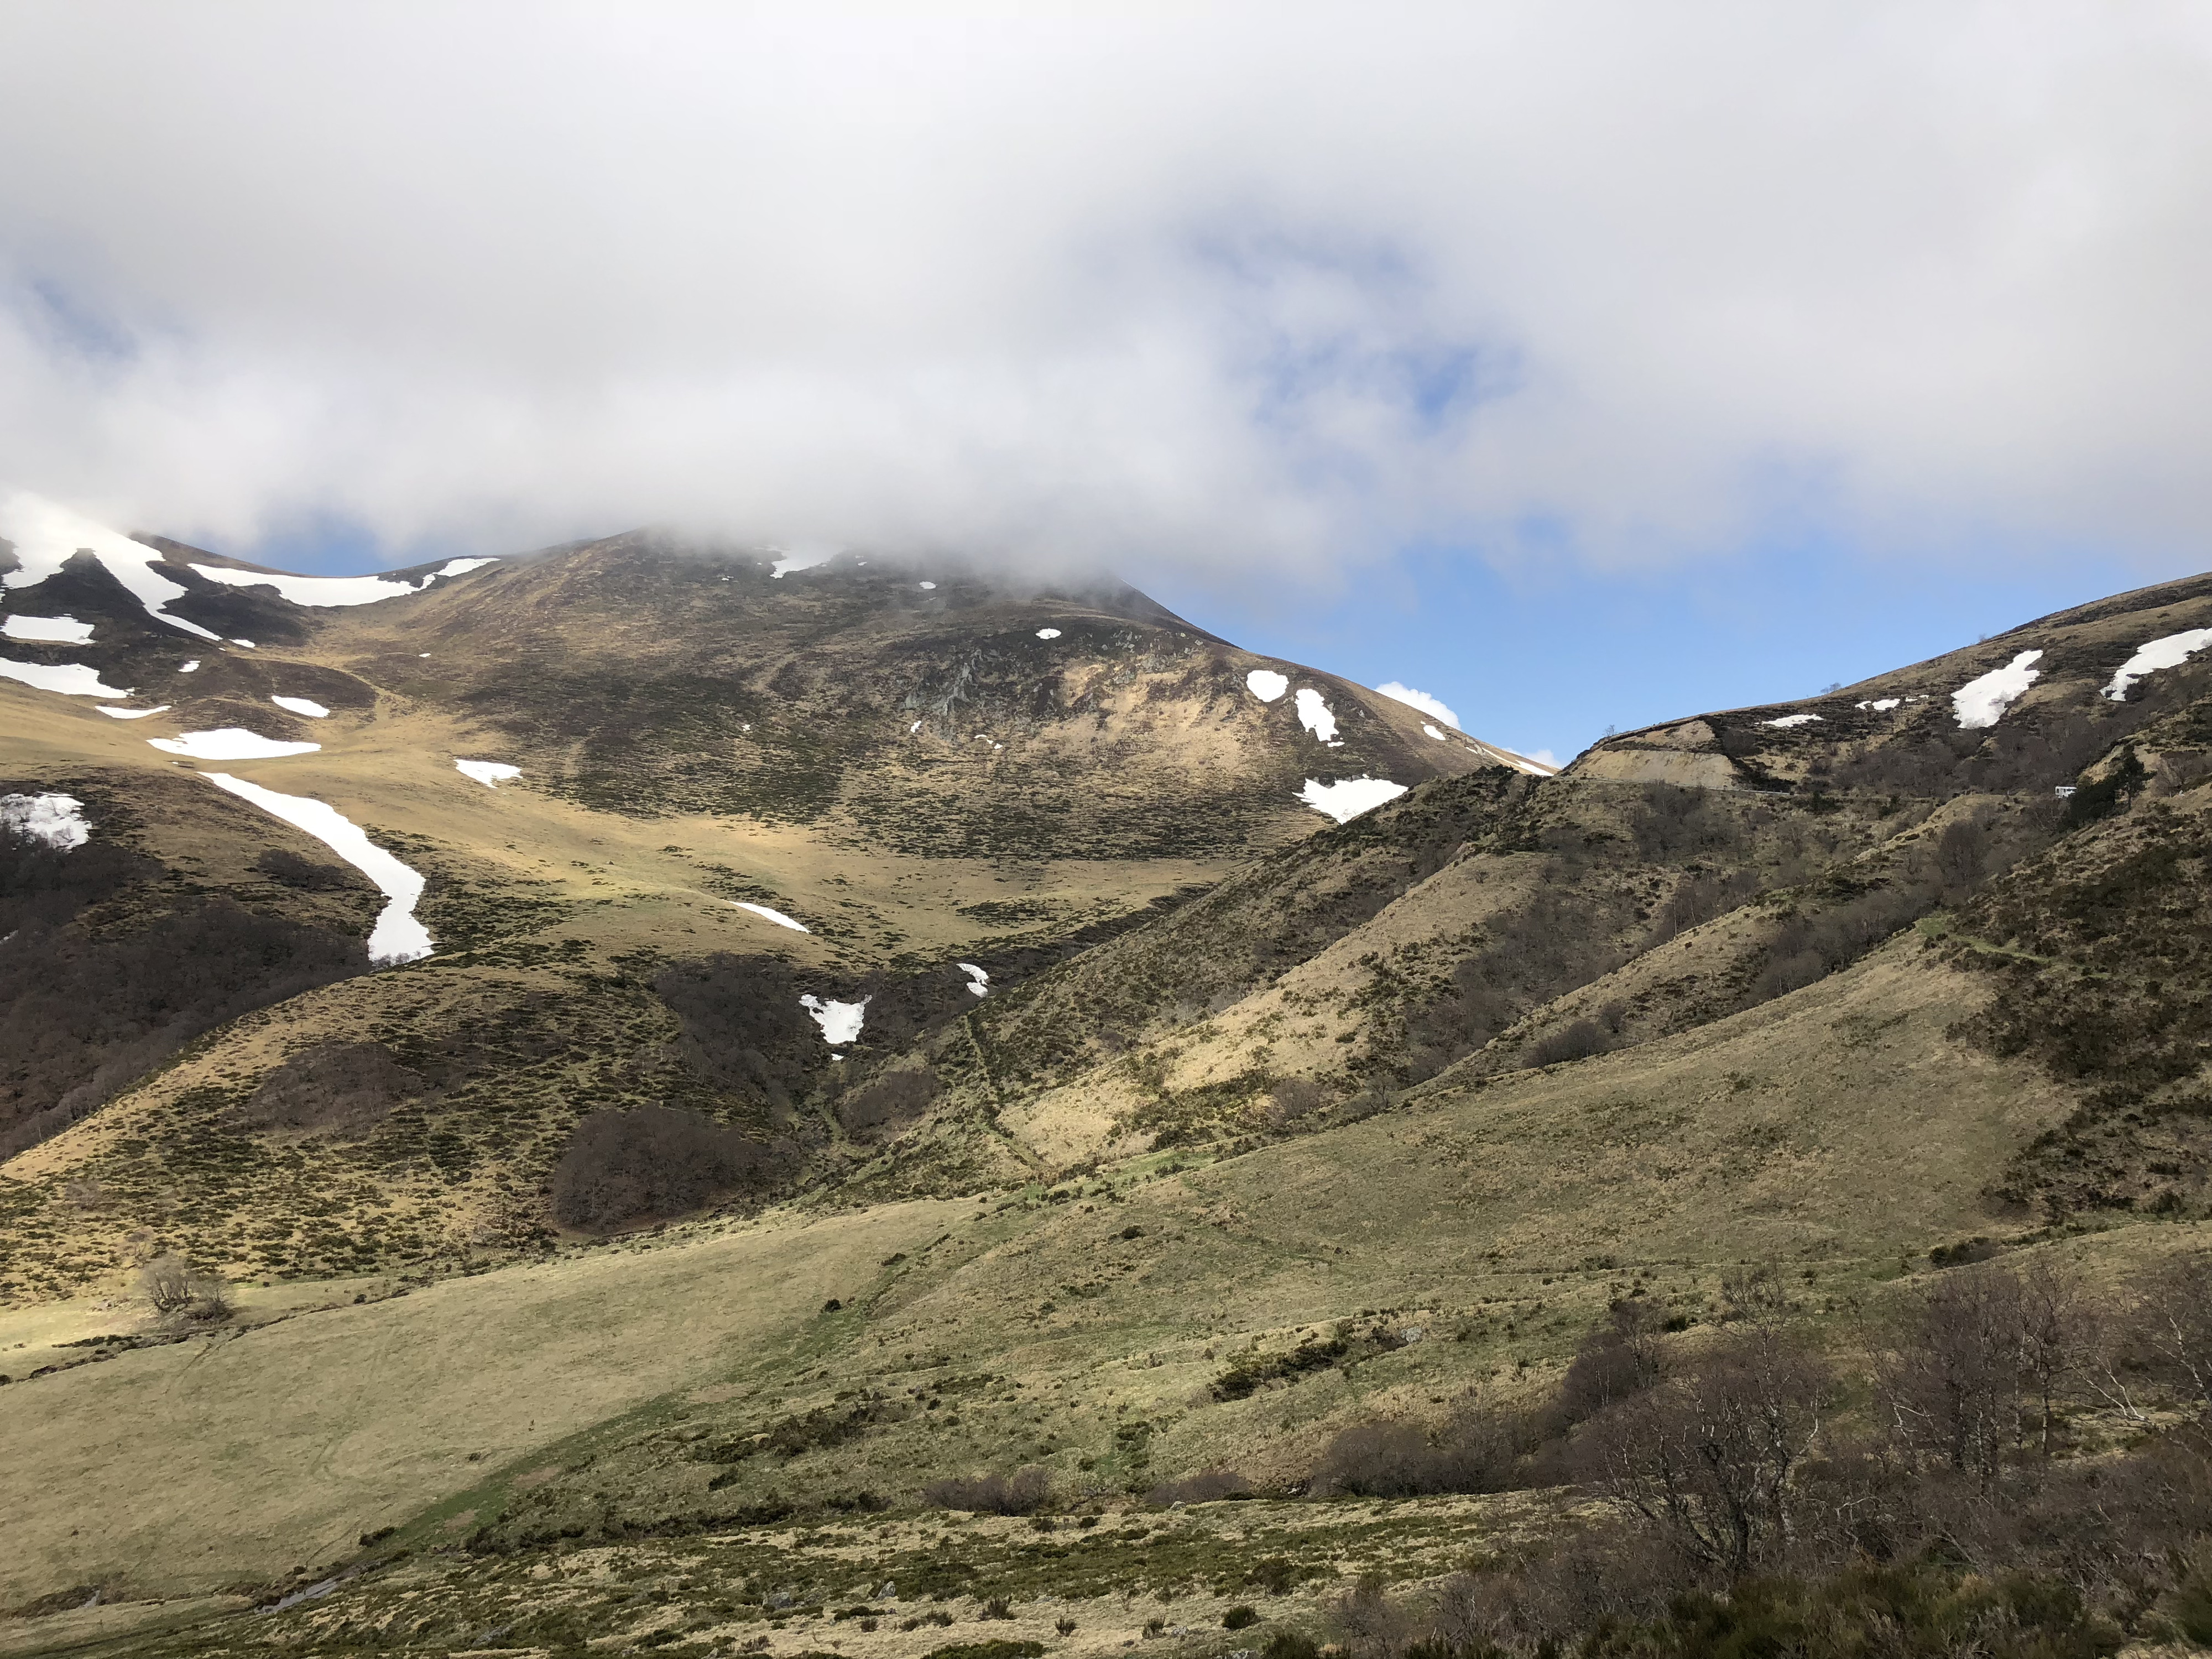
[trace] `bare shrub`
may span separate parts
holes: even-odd
[[[922,1501],[937,1508],[1013,1516],[1034,1514],[1051,1502],[1053,1495],[1049,1472],[1039,1466],[1028,1466],[1010,1476],[995,1474],[970,1477],[943,1477],[927,1483],[921,1491]]]
[[[1926,1294],[1894,1351],[1880,1368],[1878,1386],[1889,1433],[1900,1449],[1917,1462],[1939,1462],[1987,1486],[1997,1478],[2007,1449],[2020,1440],[2023,1425],[2021,1390],[2025,1315],[2021,1280],[2007,1268],[1986,1266],[1948,1273]]]
[[[1769,1328],[1739,1334],[1677,1373],[1614,1404],[1589,1425],[1585,1456],[1594,1482],[1617,1507],[1654,1525],[1686,1558],[1730,1573],[1747,1572],[1778,1562],[1792,1531],[1790,1477],[1810,1449],[1830,1380],[1824,1368]]]
[[[1552,1409],[1552,1419],[1561,1430],[1580,1423],[1661,1381],[1664,1367],[1661,1338],[1668,1321],[1664,1304],[1638,1297],[1616,1302],[1605,1322],[1586,1336],[1569,1366]]]
[[[2212,1255],[2196,1255],[2178,1259],[2152,1277],[2146,1289],[2141,1319],[2148,1347],[2164,1380],[2200,1406],[2212,1403]]]
[[[1328,1607],[1327,1617],[1340,1647],[1352,1659],[1394,1659],[1414,1642],[1421,1623],[1415,1608],[1389,1595],[1382,1575],[1369,1571]]]
[[[1519,1461],[1537,1440],[1531,1425],[1519,1415],[1475,1408],[1462,1411],[1436,1431],[1403,1421],[1358,1424],[1340,1431],[1327,1447],[1310,1478],[1310,1491],[1321,1497],[1344,1495],[1395,1498],[1446,1493],[1479,1493],[1509,1490],[1519,1483]]]
[[[631,1112],[595,1111],[580,1122],[551,1178],[554,1216],[566,1226],[603,1231],[647,1218],[681,1214],[749,1187],[762,1185],[782,1170],[786,1150],[690,1113],[654,1106]]]
[[[1278,1080],[1270,1090],[1262,1120],[1268,1129],[1279,1132],[1316,1112],[1328,1103],[1328,1095],[1320,1084],[1310,1079],[1291,1078]]]
[[[171,1253],[155,1257],[142,1268],[139,1277],[140,1290],[158,1314],[168,1315],[179,1311],[188,1304],[191,1296],[190,1271],[182,1259]]]
[[[218,1275],[194,1268],[175,1254],[162,1254],[148,1261],[139,1274],[139,1288],[158,1315],[215,1322],[228,1318],[234,1311],[229,1285]]]
[[[1589,1058],[1607,1051],[1613,1045],[1612,1037],[1596,1020],[1583,1017],[1529,1046],[1522,1059],[1528,1066],[1540,1066]]]
[[[1160,1507],[1176,1503],[1204,1503],[1254,1496],[1255,1489],[1247,1478],[1236,1470],[1218,1467],[1158,1484],[1147,1493],[1147,1501]]]

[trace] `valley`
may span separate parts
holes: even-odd
[[[1343,679],[1240,652],[1115,583],[1030,589],[975,569],[678,544],[653,532],[394,574],[380,597],[58,520],[15,502],[9,605],[8,732],[0,1188],[0,1653],[609,1652],[996,1659],[1141,1651],[1388,1659],[1423,1628],[1516,1651],[1594,1630],[1702,1652],[1668,1596],[1573,1601],[1577,1548],[1625,1560],[1686,1536],[1683,1503],[1637,1510],[1621,1425],[1755,1370],[1765,1410],[1815,1417],[1743,1524],[1743,1560],[1814,1601],[1850,1571],[1923,1572],[1904,1629],[1971,1615],[1995,1652],[2099,1651],[2191,1635],[2193,1559],[2101,1577],[2070,1613],[1974,1599],[2064,1554],[1989,1517],[2066,1508],[2074,1481],[2195,1467],[2198,1382],[2151,1316],[2212,1243],[2204,1061],[2212,1039],[2212,580],[2124,594],[1800,703],[1711,712],[1605,739],[1558,775]],[[2022,1394],[1985,1479],[1884,1429],[1943,1298],[2031,1285],[2075,1308],[2034,1444]],[[162,1261],[200,1289],[165,1311],[145,1290]],[[214,773],[342,817],[273,812]],[[2178,1475],[2172,1537],[2198,1525]]]

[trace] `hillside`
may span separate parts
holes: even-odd
[[[2212,580],[2128,593],[1804,703],[1713,713],[1606,740],[1555,777],[1503,763],[1322,675],[1272,670],[1121,593],[978,597],[963,611],[908,613],[967,578],[745,567],[623,540],[434,579],[417,594],[310,618],[294,654],[375,688],[345,744],[272,762],[438,878],[418,906],[434,953],[380,972],[314,953],[374,926],[378,894],[276,862],[233,796],[115,747],[25,775],[89,802],[82,845],[27,847],[10,898],[75,951],[221,897],[268,931],[257,996],[136,1083],[1,1165],[13,1304],[0,1310],[0,1459],[17,1493],[0,1567],[20,1652],[664,1651],[879,1659],[1103,1659],[1140,1644],[1221,1659],[1246,1605],[1269,1643],[1358,1636],[1353,1589],[1370,1571],[1431,1609],[1463,1578],[1645,1581],[1644,1617],[1690,1617],[1589,1457],[1641,1389],[1745,1380],[1778,1332],[1824,1387],[1802,1516],[1855,1595],[1891,1570],[1941,1575],[1944,1596],[2014,1598],[1973,1629],[1992,1653],[2105,1652],[2193,1613],[2197,1386],[2128,1320],[2208,1243],[2212,995]],[[836,787],[742,815],[706,810],[741,768],[686,773],[662,690],[625,735],[551,645],[558,619],[611,590],[604,625],[665,689],[645,617],[730,604],[760,631],[714,728],[750,769],[750,722],[803,771],[804,732],[834,734]],[[2067,1302],[2039,1449],[2018,1402],[1990,1472],[1920,1516],[1897,1483],[1954,1466],[1878,1436],[1913,1337],[2010,1285]],[[1404,781],[1426,741],[1441,758],[1411,789],[1338,825],[1281,799],[1323,738],[1245,683],[1256,667],[1322,691],[1360,771]],[[1187,832],[1074,800],[1133,766],[1139,739],[1205,752]],[[158,1248],[234,1281],[229,1316],[156,1316],[128,1275]],[[1000,777],[1018,800],[1064,799],[1082,857],[983,851]],[[1077,716],[1019,678],[1037,632],[1083,613],[1100,633],[1054,684],[1123,687]],[[919,690],[957,617],[994,656],[941,714]],[[471,641],[447,690],[405,681],[441,638]],[[1201,846],[1205,810],[1249,811],[1246,858]],[[60,757],[88,720],[49,712],[24,752]],[[1882,1602],[1877,1626],[1942,1629],[1958,1635],[1926,1601]],[[446,784],[453,757],[517,764],[520,780]],[[1419,1485],[1476,1427],[1480,1469]],[[985,1516],[1027,1468],[1040,1513]],[[1620,1652],[1737,1650],[1618,1631]],[[1395,1659],[1420,1626],[1409,1611],[1366,1651]],[[990,755],[952,748],[986,696]],[[868,827],[890,790],[915,840]],[[1725,1594],[1728,1575],[1675,1563],[1679,1581]],[[1615,1630],[1594,1590],[1570,1629]],[[1640,1382],[1602,1370],[1632,1349],[1653,1368]],[[732,899],[825,925],[799,935]]]
[[[1503,754],[1346,681],[1237,652],[1120,584],[1047,591],[963,568],[920,569],[852,554],[809,566],[766,550],[685,545],[647,532],[509,558],[459,560],[379,577],[302,579],[155,538],[132,540],[19,495],[5,503],[5,795],[70,798],[81,847],[20,840],[0,884],[12,945],[0,980],[0,1152],[22,1152],[0,1185],[0,1298],[52,1292],[128,1267],[149,1238],[241,1270],[287,1273],[391,1266],[787,1189],[820,1149],[842,1076],[1059,957],[1328,823],[1340,780],[1387,779],[1397,788],[1493,763]],[[550,1185],[590,1113],[680,1109],[699,1174],[665,1191],[599,1166],[664,1163],[671,1149],[599,1135],[560,1195]]]
[[[2212,637],[2212,585],[2197,579],[2050,617],[1984,643],[1805,703],[1730,711],[1605,740],[1548,781],[1496,769],[1432,783],[1349,824],[1273,854],[1172,915],[1098,947],[976,1010],[965,1032],[910,1060],[954,1085],[944,1110],[986,1111],[1048,1174],[1164,1146],[1231,1150],[1368,1114],[1406,1096],[1636,1046],[1753,1008],[1837,971],[1913,923],[1930,925],[1930,960],[2021,973],[2051,922],[2094,902],[2124,958],[2190,960],[2198,920],[2169,890],[2193,865],[2202,782],[2212,775],[2212,664],[2188,654]],[[2104,1007],[2099,1024],[2197,1030],[2185,1002],[2134,1017]],[[2191,1058],[2148,1061],[2169,1094],[2195,1071]],[[2075,981],[2061,971],[2039,982],[2039,997],[2079,1001]],[[2012,1020],[2005,1042],[2050,1050]],[[1977,1005],[1941,994],[1960,1020]]]

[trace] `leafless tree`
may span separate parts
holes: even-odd
[[[1735,1575],[1778,1560],[1792,1536],[1790,1480],[1817,1433],[1829,1380],[1824,1367],[1785,1340],[1778,1329],[1753,1329],[1730,1338],[1723,1346],[1661,1383],[1620,1401],[1592,1423],[1588,1448],[1596,1483],[1611,1502],[1662,1529],[1686,1556]]]
[[[2019,1278],[2019,1333],[2018,1361],[2021,1384],[2035,1401],[2041,1453],[2047,1458],[2053,1455],[2059,1404],[2073,1381],[2090,1367],[2095,1333],[2077,1279],[2048,1255],[2038,1255]]]
[[[2021,1279],[2006,1268],[1985,1267],[1951,1271],[1928,1292],[1898,1347],[1881,1366],[1878,1382],[1891,1435],[1909,1456],[1943,1462],[1987,1486],[1996,1480],[2006,1449],[2021,1437],[2021,1388],[2023,1371],[2024,1295]]]
[[[2151,1279],[2144,1303],[2144,1319],[2149,1349],[2167,1381],[2198,1404],[2212,1403],[2212,1255],[2197,1255],[2179,1259]]]

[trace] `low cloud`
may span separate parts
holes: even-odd
[[[1459,718],[1455,712],[1438,698],[1427,692],[1413,689],[1392,680],[1374,688],[1379,693],[1426,713],[1452,729],[1462,729]]]
[[[2089,542],[2154,563],[2193,556],[2212,525],[2212,380],[2200,372],[2212,339],[2212,24],[2188,8],[1901,3],[1014,9],[428,6],[88,3],[11,9],[0,40],[0,438],[14,481],[109,518],[244,547],[313,520],[352,524],[392,546],[422,538],[513,545],[662,521],[757,539],[968,551],[1040,562],[1316,577],[1406,544],[1470,545],[1502,564],[1650,565],[1731,552],[1754,538],[1829,538],[1971,560]]]

